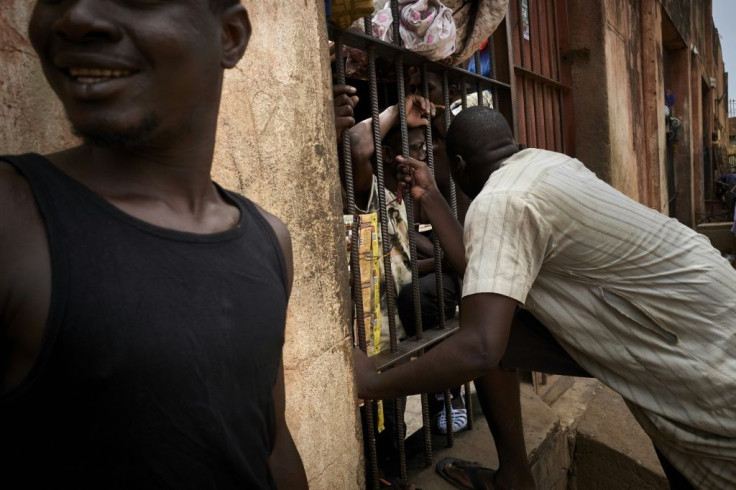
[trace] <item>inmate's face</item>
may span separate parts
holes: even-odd
[[[436,105],[444,105],[444,97],[442,85],[442,79],[438,74],[427,71],[427,77],[428,97],[430,101]],[[423,95],[423,91],[422,78],[420,73],[417,71],[411,73],[409,79],[409,93]]]
[[[37,0],[29,27],[29,34],[48,81],[64,105],[68,118],[78,133],[92,140],[104,141],[111,137],[116,141],[146,140],[155,135],[179,132],[197,118],[205,117],[219,101],[222,72],[220,60],[222,32],[219,17],[209,9],[207,0]]]
[[[409,156],[417,160],[424,161],[426,158],[426,147],[425,132],[423,128],[411,128],[408,133],[409,139]]]

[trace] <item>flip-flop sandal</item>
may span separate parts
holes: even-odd
[[[445,457],[436,464],[436,471],[447,481],[459,489],[464,490],[476,490],[488,488],[486,482],[481,479],[480,474],[480,470],[494,474],[495,470],[483,467],[479,463],[467,461],[451,457]],[[469,487],[457,480],[447,472],[450,466],[462,471],[473,486]]]

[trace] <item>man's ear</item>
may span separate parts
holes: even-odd
[[[233,67],[237,64],[244,54],[250,38],[251,32],[251,26],[246,9],[240,3],[228,8],[223,12],[221,17],[222,25],[222,57],[221,64],[223,68],[228,69]]]
[[[466,163],[462,156],[458,154],[450,156],[450,164],[452,171],[454,175],[462,175],[465,171],[466,167]]]

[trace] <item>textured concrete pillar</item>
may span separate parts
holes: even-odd
[[[214,170],[215,179],[227,187],[243,193],[284,220],[291,231],[294,249],[295,279],[289,312],[284,353],[287,399],[287,418],[313,489],[350,489],[363,487],[362,451],[353,385],[352,352],[349,336],[349,300],[330,89],[323,2],[306,0],[297,6],[288,2],[268,2],[246,1],[254,31],[244,61],[226,74]],[[60,104],[45,83],[26,35],[26,25],[35,0],[0,1],[0,153],[27,151],[48,152],[70,146],[76,140],[69,132]]]
[[[662,27],[662,13],[658,0],[641,0],[641,18],[640,25],[642,40],[642,84],[643,122],[645,139],[644,143],[645,151],[643,161],[646,179],[642,179],[642,196],[646,205],[666,213],[667,199],[666,193],[667,185],[665,166],[666,136],[664,121],[664,81]]]
[[[608,98],[608,79],[606,75],[605,27],[603,3],[584,0],[569,0],[567,7],[570,29],[570,38],[575,130],[575,144],[576,156],[600,178],[610,184],[611,180],[611,137]]]
[[[287,397],[287,419],[305,464],[311,487],[317,489],[348,489],[362,486],[362,450],[354,401],[351,348],[348,329],[349,300],[333,117],[323,1],[309,0],[299,3],[251,1],[244,2],[250,14],[253,34],[244,60],[227,74],[223,97],[216,155],[215,178],[227,187],[239,190],[285,221],[292,235],[295,264],[295,280],[290,306],[284,355]]]
[[[633,7],[631,0],[604,0],[605,42],[605,55],[610,144],[610,159],[611,185],[635,200],[640,200],[639,183],[641,172],[637,137],[642,135],[641,119],[638,109],[641,103],[639,99],[640,81],[640,50],[639,9]]]
[[[674,169],[675,173],[675,217],[680,221],[688,226],[693,226],[692,185],[692,115],[691,92],[691,57],[689,48],[683,48],[670,53],[670,80],[671,88],[675,94],[674,115],[682,121],[681,138],[675,145]]]
[[[43,153],[61,149],[72,145],[76,140],[71,134],[60,103],[46,83],[35,55],[26,34],[28,21],[35,1],[31,0],[0,1],[0,153],[4,154],[33,151]]]
[[[704,150],[703,135],[705,127],[703,104],[708,102],[704,99],[703,76],[705,72],[701,57],[692,52],[691,57],[691,111],[690,115],[691,121],[691,170],[692,180],[690,186],[691,200],[690,221],[689,226],[696,227],[699,217],[704,214],[703,190],[703,154]]]

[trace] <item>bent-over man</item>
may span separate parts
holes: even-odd
[[[508,125],[499,112],[475,106],[459,113],[447,134],[447,150],[455,180],[472,201],[464,232],[465,255],[456,252],[458,243],[445,243],[456,235],[440,233],[445,227],[434,226],[456,271],[465,271],[459,332],[417,360],[377,375],[366,357],[355,352],[359,395],[365,398],[381,398],[440,390],[473,379],[498,448],[500,466],[497,472],[462,463],[439,468],[445,477],[469,488],[534,488],[534,482],[526,461],[515,367],[568,374],[591,374],[621,394],[657,449],[673,488],[736,489],[736,272],[707,239],[684,225],[638,203],[601,181],[578,160],[558,153],[534,149],[519,151]],[[407,158],[402,181],[412,184],[412,197],[437,213],[449,214],[424,164]]]

